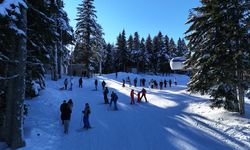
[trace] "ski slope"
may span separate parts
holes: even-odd
[[[30,100],[25,101],[29,106],[29,112],[24,124],[24,137],[26,141],[26,147],[19,150],[165,150],[169,149],[186,150],[205,150],[218,149],[223,150],[236,149],[245,150],[250,149],[250,122],[249,101],[247,101],[246,108],[247,113],[245,117],[241,117],[236,113],[231,113],[227,112],[223,109],[211,109],[209,106],[208,97],[196,95],[191,95],[185,91],[188,77],[180,75],[162,76],[141,75],[122,73],[118,73],[118,78],[116,79],[114,74],[110,74],[87,79],[83,78],[83,88],[78,88],[78,81],[79,77],[74,77],[73,82],[73,91],[62,91],[58,89],[63,86],[64,78],[58,81],[50,81],[48,76],[46,89],[41,91],[39,96]],[[142,103],[130,106],[130,90],[134,88],[136,93],[143,88],[139,87],[136,88],[127,86],[123,89],[121,81],[127,77],[128,75],[133,82],[134,77],[147,79],[146,86],[151,78],[156,80],[167,79],[177,79],[178,85],[163,90],[146,88],[147,92],[148,104],[142,98]],[[59,108],[62,102],[72,98],[74,105],[70,123],[69,134],[67,135],[63,133],[63,127],[60,121],[60,113]],[[101,83],[104,79],[109,89],[109,97],[112,90],[118,94],[118,111],[113,111],[109,106],[104,104]],[[86,102],[90,104],[91,111],[90,118],[90,123],[93,128],[88,130],[82,129],[82,111]],[[98,86],[98,91],[94,91],[94,81],[97,77],[99,81]]]

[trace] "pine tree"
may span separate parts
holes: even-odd
[[[1,83],[0,92],[0,139],[4,141],[8,144],[11,149],[16,149],[25,145],[23,137],[22,127],[23,121],[23,116],[22,111],[25,92],[25,77],[27,49],[26,50],[27,42],[27,5],[25,1],[21,0],[17,0],[6,4],[2,6],[0,13],[1,26],[0,27],[0,45],[1,49],[0,54],[0,85]],[[0,5],[3,1],[0,1]]]
[[[123,71],[125,72],[127,71],[128,63],[128,58],[129,56],[127,50],[127,46],[126,37],[125,30],[123,30],[122,33],[120,33],[117,39],[117,52],[118,56],[117,54],[118,62],[118,69]]]
[[[166,35],[165,34],[164,41],[164,47],[168,56],[169,59],[170,57],[170,52],[169,41],[169,37]]]
[[[140,38],[138,32],[135,32],[134,35],[133,44],[134,56],[133,60],[134,58],[134,64],[139,72],[139,64],[140,50]]]
[[[147,64],[146,66],[147,62],[147,55],[145,43],[145,39],[143,37],[140,42],[140,46],[138,54],[138,67],[139,65],[138,70],[140,72],[145,72],[146,69],[147,71]]]
[[[188,49],[185,43],[184,39],[179,38],[177,42],[177,51],[176,56],[181,57],[187,54],[188,53]]]
[[[243,70],[249,67],[249,49],[247,49],[247,45],[249,46],[246,35],[247,31],[247,26],[243,21],[245,20],[244,13],[245,9],[243,1],[238,0],[221,2],[214,0],[209,1],[201,0],[202,6],[195,8],[191,15],[189,21],[186,23],[192,23],[190,27],[187,31],[187,38],[189,42],[188,46],[192,53],[186,64],[193,69],[193,74],[189,83],[188,82],[189,91],[205,93],[211,95],[214,99],[214,104],[217,105],[221,102],[223,103],[225,108],[232,111],[236,111],[240,110],[241,114],[244,114],[244,95],[243,86],[245,81],[243,79]],[[239,101],[240,107],[237,105]]]
[[[155,73],[153,74],[157,74],[159,67],[159,61],[158,61],[160,49],[160,42],[158,37],[156,35],[153,39],[153,47],[152,51],[151,56],[149,59],[150,63],[152,64],[152,68],[150,69]]]
[[[135,50],[139,50],[140,48],[140,37],[137,31],[136,33],[135,31],[134,36],[133,43],[133,47]]]
[[[149,71],[153,71],[152,68],[153,68],[153,64],[151,63],[153,56],[153,47],[152,40],[150,35],[147,36],[149,37],[147,37],[145,46],[147,55],[147,60],[146,60]]]
[[[170,58],[173,58],[177,56],[177,47],[172,37],[169,42],[169,52],[170,56],[169,54]]]
[[[86,69],[88,74],[91,72],[93,72],[98,64],[95,63],[95,56],[97,55],[95,50],[93,48],[93,44],[98,43],[96,40],[100,38],[101,38],[100,33],[101,29],[99,24],[97,24],[96,19],[97,19],[95,7],[94,8],[93,1],[95,0],[84,0],[77,8],[78,12],[77,13],[77,17],[76,34],[76,38],[77,46],[75,50],[75,61],[77,61],[77,63],[82,63],[86,65]],[[82,58],[77,57],[77,56],[81,56]]]
[[[168,51],[169,47],[168,45],[169,41],[167,40],[169,40],[167,35],[163,38],[162,34],[161,33],[160,31],[158,34],[158,37],[160,46],[159,61],[159,70],[162,74],[169,73],[171,70],[169,64],[169,56]]]
[[[130,67],[135,65],[135,54],[136,54],[133,46],[134,40],[133,42],[133,37],[134,36],[130,35],[127,41],[127,47],[128,59],[127,57],[128,61],[128,64],[126,65],[130,66]]]
[[[34,1],[28,0],[29,7],[28,12],[28,44],[27,48],[28,50],[28,54],[27,61],[28,59],[27,68],[27,92],[31,87],[31,80],[39,80],[43,89],[45,85],[44,78],[44,64],[50,64],[51,68],[52,75],[52,79],[56,80],[61,77],[62,72],[61,68],[69,63],[67,62],[69,55],[68,49],[64,46],[71,43],[73,39],[73,28],[68,24],[69,20],[66,13],[63,9],[63,2],[60,0],[57,1],[51,0],[44,1],[40,0]]]
[[[111,73],[115,71],[115,64],[114,66],[115,62],[114,64],[115,61],[114,46],[109,43],[108,43],[106,47],[106,55],[104,63],[104,73]]]

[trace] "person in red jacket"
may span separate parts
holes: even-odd
[[[146,90],[143,88],[141,92],[142,94],[141,100],[143,97],[144,97],[146,101],[147,102],[148,102],[146,96]]]
[[[141,99],[140,94],[142,92],[138,92],[137,96],[138,96],[137,102],[140,103]]]
[[[135,104],[134,99],[134,90],[132,89],[130,93],[131,101],[130,105],[131,103],[131,105],[134,104]]]

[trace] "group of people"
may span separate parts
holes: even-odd
[[[74,78],[70,77],[70,81],[69,82],[67,77],[64,81],[64,90],[67,90],[72,91],[73,89],[73,79]],[[68,87],[69,83],[70,85],[68,89]]]
[[[164,86],[165,89],[167,86],[172,87],[172,80],[170,79],[167,81],[166,79],[162,80],[161,79],[159,83],[155,80],[151,79],[149,82],[149,85],[151,89],[155,89],[153,88],[157,89],[159,84],[160,89],[162,90]],[[177,85],[177,82],[175,77],[174,80],[174,84]]]
[[[64,100],[60,107],[61,117],[61,122],[64,127],[64,133],[67,134],[68,134],[69,129],[69,125],[71,117],[71,115],[73,107],[73,103],[72,99],[69,99],[67,103],[66,100]],[[83,127],[87,129],[91,128],[89,121],[89,117],[90,113],[91,113],[89,104],[87,103],[85,103],[85,107],[83,111],[82,110],[83,116],[83,125],[84,123]]]
[[[105,104],[109,104],[111,109],[113,102],[114,104],[114,110],[118,110],[117,105],[118,98],[117,94],[113,91],[112,90],[111,97],[110,101],[109,102],[108,95],[109,91],[107,85],[106,87],[106,83],[103,79],[102,85],[104,98],[104,102]]]
[[[147,98],[146,97],[146,91],[144,88],[136,94],[134,91],[134,89],[131,90],[130,94],[131,100],[130,104],[132,105],[136,103],[135,102],[134,95],[137,95],[137,102],[140,103],[142,98],[144,97],[146,102],[148,102]]]
[[[67,103],[66,100],[64,100],[60,107],[61,117],[61,121],[63,126],[64,124],[64,133],[67,134],[68,132],[69,124],[71,116],[73,106],[73,102],[72,99],[69,99]]]
[[[65,99],[60,107],[62,124],[64,125],[64,133],[66,134],[68,133],[69,125],[70,120],[73,106],[73,102],[70,98],[67,103]],[[109,105],[111,109],[113,103],[114,106],[113,109],[118,111],[117,104],[118,98],[117,94],[113,91],[112,90],[110,97],[110,101],[108,95],[109,94],[109,90],[107,86],[106,87],[106,83],[104,80],[101,82],[104,99],[104,103]],[[134,89],[133,88],[130,92],[130,99],[131,99],[130,103],[131,105],[135,104],[135,96],[137,96],[137,102],[140,103],[143,97],[147,103],[148,101],[146,95],[147,92],[145,88],[141,88],[143,89],[137,93],[136,94]],[[83,115],[82,120],[83,118],[83,127],[87,129],[91,128],[89,121],[89,116],[91,112],[90,107],[88,103],[85,103],[85,107],[83,111],[82,110]],[[159,85],[161,90],[163,87],[167,88],[167,85],[172,86],[172,81],[170,78],[167,82],[166,78],[165,80],[160,80]],[[154,88],[158,88],[158,82],[155,80],[151,79],[149,82],[149,87],[153,89]],[[131,82],[130,77],[127,77],[125,81],[125,79],[121,80],[123,81],[122,86],[125,87],[125,83],[126,82],[130,85],[131,88]],[[141,86],[145,87],[146,79],[143,78],[139,80],[140,82],[140,86]],[[68,81],[67,77],[64,81],[64,89],[67,90],[68,88]],[[83,80],[81,76],[79,79],[79,88],[83,88]],[[134,87],[137,87],[137,83],[138,81],[137,77],[133,79]],[[94,80],[95,90],[97,90],[98,86],[98,80],[96,79]],[[72,90],[73,83],[72,82],[72,78],[70,78],[70,85],[69,90]],[[176,78],[174,80],[174,84],[177,85]],[[116,76],[117,78],[117,74],[116,72]]]
[[[128,83],[131,88],[131,86],[132,84],[129,76],[125,79],[127,80],[123,79],[122,80],[122,87],[125,87],[125,83]],[[140,79],[140,86],[143,86],[144,88],[146,81],[146,80],[147,79],[144,78]],[[138,77],[134,78],[133,83],[134,87],[137,87],[138,78],[136,78]]]

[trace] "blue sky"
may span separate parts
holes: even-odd
[[[199,5],[199,0],[95,0],[94,3],[97,13],[97,21],[103,28],[105,34],[104,37],[106,42],[115,43],[118,35],[123,29],[125,29],[127,37],[137,31],[141,37],[145,38],[150,34],[154,37],[160,30],[164,35],[168,35],[169,37],[173,37],[175,41],[180,37],[184,37],[184,32],[189,27],[185,23],[188,17],[189,9],[193,8]],[[68,14],[70,21],[71,26],[75,29],[76,21],[75,22],[77,12],[76,8],[78,4],[82,3],[82,0],[64,0],[65,5],[65,9]]]

